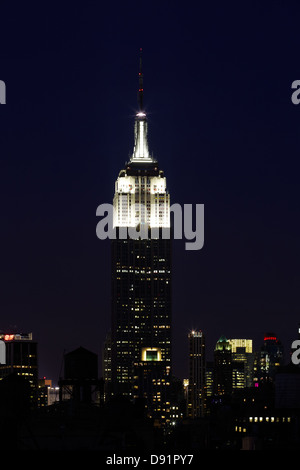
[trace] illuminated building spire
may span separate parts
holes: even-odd
[[[146,114],[144,110],[143,97],[143,84],[142,61],[142,49],[140,49],[139,72],[139,80],[138,101],[138,105],[139,109],[137,113],[135,118],[134,137],[134,147],[132,156],[129,162],[145,163],[149,162],[150,163],[154,161],[149,153],[147,135],[148,131],[148,127]]]

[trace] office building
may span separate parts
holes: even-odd
[[[222,335],[217,342],[215,347],[214,354],[214,394],[220,396],[227,395],[227,396],[231,394],[233,389],[232,358],[231,346],[229,341],[226,337]]]
[[[1,379],[11,374],[15,374],[26,378],[30,385],[30,397],[32,405],[37,406],[38,376],[38,359],[37,342],[33,341],[32,333],[25,334],[21,333],[0,333],[0,343],[5,344],[5,363],[0,363],[0,379]]]
[[[254,360],[253,343],[251,339],[228,339],[231,346],[232,359],[233,375],[233,389],[236,389],[248,387],[253,387],[253,368]]]
[[[198,418],[203,416],[205,407],[205,364],[205,338],[202,331],[193,331],[188,334],[189,352],[189,377],[188,394],[187,413],[190,418]]]
[[[281,342],[277,336],[273,333],[267,333],[264,337],[263,345],[261,346],[260,351],[256,353],[254,361],[254,380],[257,384],[262,383],[274,382],[276,373],[279,367],[283,365],[283,346]]]
[[[38,380],[38,407],[41,408],[48,406],[49,399],[48,401],[48,399],[49,389],[52,388],[52,380],[44,377],[45,378],[39,379]]]
[[[133,396],[135,400],[143,404],[148,418],[152,419],[154,425],[160,427],[166,427],[171,420],[171,381],[170,370],[165,368],[165,363],[159,358],[161,351],[157,348],[143,348],[142,356],[142,360],[135,364],[134,375],[134,387]]]

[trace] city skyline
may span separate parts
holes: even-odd
[[[288,8],[281,5],[247,7],[247,11],[221,6],[216,12],[206,5],[200,16],[193,16],[194,6],[182,16],[180,9],[161,6],[159,16],[155,7],[147,11],[146,25],[157,24],[156,37],[149,37],[133,3],[127,14],[120,3],[117,18],[109,5],[101,9],[90,5],[82,10],[76,6],[70,11],[62,6],[59,17],[51,10],[43,28],[37,20],[39,12],[33,12],[32,22],[22,6],[14,15],[9,5],[3,6],[7,24],[2,28],[1,77],[6,83],[7,104],[1,107],[1,137],[2,255],[1,330],[31,331],[39,346],[40,372],[54,381],[58,379],[64,352],[83,346],[101,356],[101,350],[110,321],[109,277],[110,263],[107,243],[96,238],[96,207],[112,200],[115,180],[132,147],[136,96],[137,52],[143,47],[146,91],[145,104],[149,121],[151,147],[167,174],[172,203],[203,203],[205,207],[205,245],[199,252],[187,252],[181,241],[174,241],[173,335],[175,375],[187,375],[188,332],[193,329],[204,330],[210,355],[221,334],[231,338],[251,338],[258,349],[266,331],[273,331],[283,342],[286,354],[297,335],[299,304],[299,226],[298,181],[299,109],[291,100],[291,85],[298,73],[295,56],[298,35],[295,17],[299,7]],[[111,20],[100,28],[96,19],[104,12]],[[25,37],[22,43],[11,35],[17,31]],[[24,14],[32,28],[30,32],[23,21]],[[123,12],[127,20],[126,29],[121,20]],[[127,25],[136,25],[133,33]]]

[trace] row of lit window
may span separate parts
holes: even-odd
[[[27,364],[29,365],[13,365],[14,370],[16,368],[31,369],[35,369],[38,367],[35,365],[31,365]]]
[[[127,266],[126,268],[118,269],[117,268],[116,272],[120,272],[141,273],[145,274],[160,273],[170,272],[170,270],[164,270],[166,269],[160,270],[156,270],[158,269],[153,270],[145,271],[145,269],[135,268],[137,269],[127,269]],[[161,261],[165,261],[163,260],[158,260]]]
[[[269,422],[277,422],[277,423],[281,421],[282,422],[291,422],[291,417],[281,417],[283,418],[277,417],[272,417],[267,416],[263,417],[249,417],[249,422],[264,422],[262,421]]]

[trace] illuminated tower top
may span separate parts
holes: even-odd
[[[147,117],[144,109],[143,100],[143,83],[142,60],[142,49],[140,49],[139,76],[138,104],[139,108],[135,118],[134,137],[134,146],[133,153],[130,160],[130,163],[153,163],[155,160],[151,157],[149,153],[148,142],[147,133],[148,135],[148,128]]]
[[[139,75],[138,106],[138,110],[135,117],[135,136],[133,152],[131,157],[125,168],[120,171],[115,185],[113,227],[136,227],[151,228],[170,227],[170,198],[164,173],[158,166],[158,162],[150,156],[148,147],[147,134],[147,119],[143,104],[143,80],[141,50],[140,52]]]

